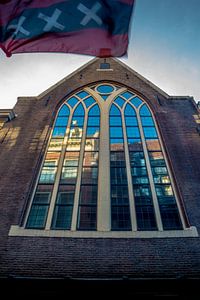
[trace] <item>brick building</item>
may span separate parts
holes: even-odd
[[[193,97],[176,97],[170,96],[118,60],[109,58],[93,60],[37,97],[19,97],[13,110],[0,110],[0,224],[0,269],[1,283],[11,285],[19,294],[33,293],[39,287],[47,293],[79,287],[87,293],[88,288],[101,294],[102,281],[112,294],[128,293],[130,295],[173,293],[177,295],[192,291],[186,290],[185,280],[189,280],[194,292],[200,273],[200,247],[199,240],[200,218],[200,158],[199,111]]]

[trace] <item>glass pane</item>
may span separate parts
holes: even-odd
[[[86,99],[85,98],[84,102],[87,108],[90,106],[94,103],[95,103],[95,99],[94,101],[93,97],[90,97]]]
[[[91,137],[98,138],[99,136],[99,129],[100,131],[99,127],[89,127],[88,126],[86,135],[88,138]]]
[[[85,144],[85,151],[98,151],[99,149],[99,139],[97,139],[87,138]]]
[[[75,187],[75,185],[60,185],[59,188],[59,190],[56,203],[58,204],[65,205],[73,205],[74,201]]]
[[[93,106],[89,111],[89,116],[100,116],[100,110],[98,105],[97,104]]]
[[[152,117],[143,117],[142,115],[141,119],[143,127],[144,126],[154,126],[154,122]]]
[[[83,166],[97,166],[98,162],[98,152],[86,152],[84,153]]]
[[[40,229],[45,227],[46,220],[48,208],[48,205],[40,205],[34,204],[36,205],[32,205],[29,216],[27,222],[26,228],[38,228]]]
[[[168,173],[166,167],[153,167],[152,169],[153,175],[168,175]]]
[[[53,223],[52,227],[56,229],[71,229],[71,222],[72,216],[73,206],[67,206],[61,205],[63,206],[57,205],[56,204],[53,219]]]
[[[54,129],[52,135],[53,138],[63,138],[65,136],[66,128],[67,127],[54,127]]]
[[[157,133],[155,128],[153,127],[143,127],[145,138],[156,138],[157,137]]]
[[[153,167],[161,166],[165,166],[165,162],[162,152],[149,152],[149,156],[151,165]]]
[[[44,166],[42,169],[39,180],[39,183],[52,183],[54,182],[57,170],[57,167],[53,167],[49,166],[49,167]]]
[[[80,204],[83,205],[96,205],[97,203],[97,185],[83,185],[81,186],[80,195]]]
[[[177,230],[182,229],[181,221],[179,215],[177,207],[175,205],[171,204],[172,205],[160,205],[160,209],[163,225],[164,230]]]
[[[136,113],[134,108],[129,104],[127,104],[125,110],[125,116],[136,116]]]
[[[55,126],[61,126],[66,127],[68,122],[68,117],[57,117],[56,121]]]
[[[117,139],[110,139],[110,145],[111,143],[110,147],[111,151],[123,151],[124,149],[124,143],[123,139],[119,139],[121,138]]]
[[[142,143],[140,139],[130,139],[129,137],[128,141],[129,151],[142,151],[143,149]]]
[[[83,105],[80,103],[76,108],[74,112],[74,115],[72,116],[84,116],[85,112],[84,111]]]
[[[122,138],[123,136],[123,134],[122,127],[110,127],[110,137],[113,138]]]
[[[140,116],[151,116],[151,113],[146,104],[144,104],[140,109]]]
[[[128,186],[111,185],[111,205],[129,205],[129,199],[128,190]]]
[[[118,97],[115,99],[115,103],[117,103],[120,107],[124,107],[123,106],[125,102],[125,100],[120,97]]]
[[[112,184],[127,184],[127,180],[126,169],[125,167],[120,167],[114,168],[113,166],[110,170],[111,185]]]
[[[112,105],[110,111],[110,116],[121,116],[121,113],[119,109],[114,105]]]
[[[138,126],[137,117],[131,116],[132,117],[128,116],[125,118],[126,124],[126,126]]]
[[[137,177],[135,176],[132,178],[134,186],[136,184],[142,185],[140,184],[148,184],[148,181],[149,183],[148,177]]]
[[[59,117],[64,116],[68,116],[69,114],[69,108],[64,104],[59,111],[58,117],[59,115]]]
[[[127,137],[130,138],[130,137],[135,138],[140,138],[140,134],[139,129],[138,127],[127,127]]]
[[[73,116],[71,124],[71,127],[83,127],[84,123],[84,117]]]
[[[97,220],[96,211],[96,206],[79,206],[79,212],[78,221],[79,219],[78,225],[78,229],[81,230],[96,230],[96,218]]]
[[[130,157],[131,166],[145,166],[145,160],[143,152],[131,152],[129,153]]]
[[[84,184],[97,184],[98,182],[98,168],[96,167],[83,167],[82,172],[82,179],[81,183]]]
[[[147,171],[146,167],[133,167],[132,166],[131,171],[132,176],[138,176],[147,175]]]
[[[58,163],[60,156],[60,152],[48,152],[46,155],[44,163],[44,166],[53,166],[53,167],[58,165]]]
[[[137,109],[143,102],[140,98],[136,97],[132,99],[131,102]]]
[[[88,117],[88,124],[86,125],[91,126],[100,126],[100,117],[94,116],[96,117]]]
[[[173,193],[171,185],[159,185],[161,186],[156,185],[155,187],[156,189],[156,193],[158,197],[167,196],[173,196]]]
[[[129,207],[130,206],[112,206],[111,212],[112,216],[111,215],[112,221],[112,230],[131,230],[130,214]]]
[[[97,87],[97,91],[100,93],[105,94],[111,93],[115,90],[114,89],[112,86],[108,85],[101,85]]]
[[[157,151],[161,150],[161,147],[159,142],[156,138],[156,141],[155,139],[153,140],[146,140],[147,149],[150,151],[154,151],[158,150]]]
[[[122,96],[128,100],[128,99],[134,95],[135,94],[133,94],[129,92],[124,92],[126,93],[122,93],[121,96]]]
[[[122,126],[122,122],[121,117],[117,117],[119,116],[115,117],[110,117],[110,125],[113,126]]]
[[[78,139],[76,138],[81,138],[83,133],[83,132],[82,128],[76,127],[71,127],[69,134],[69,137],[71,138]]]
[[[154,183],[162,184],[166,184],[170,183],[170,179],[169,176],[157,175],[159,176],[154,176]]]
[[[78,100],[76,97],[71,97],[73,98],[70,98],[67,102],[72,108],[77,104]]]
[[[88,97],[88,93],[84,91],[82,91],[76,94],[79,98],[81,98],[82,99],[86,97],[87,95]]]
[[[81,139],[75,138],[70,138],[69,140],[68,138],[67,147],[67,151],[80,151],[81,141]]]
[[[60,182],[63,184],[75,184],[76,182],[76,180],[78,172],[78,168],[76,167],[63,167],[62,171],[61,178]]]
[[[110,163],[111,167],[116,167],[125,166],[126,164],[125,160],[125,156],[124,152],[111,152],[110,155]]]
[[[37,192],[34,197],[33,202],[35,204],[48,204],[50,199],[50,193],[44,193],[46,192],[41,193]]]
[[[63,139],[54,139],[52,138],[49,145],[48,150],[49,151],[61,151],[63,142]]]
[[[146,197],[151,197],[151,193],[150,188],[149,186],[139,186],[137,187],[138,186],[134,187],[134,195],[136,199],[136,197],[138,198],[143,197],[141,198]]]
[[[157,228],[155,219],[154,210],[152,206],[136,206],[137,223],[138,229],[139,230],[156,230]]]
[[[79,158],[80,152],[66,152],[64,162],[64,166],[78,166],[79,160]]]

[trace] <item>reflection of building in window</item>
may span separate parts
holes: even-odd
[[[99,212],[109,210],[110,214],[109,220],[104,219],[108,230],[119,231],[148,231],[180,229],[184,227],[184,219],[177,203],[175,190],[160,140],[158,131],[150,109],[144,101],[130,91],[120,91],[120,87],[108,84],[100,84],[91,87],[92,93],[96,93],[96,99],[100,99],[103,114],[107,119],[107,126],[103,123],[100,131],[100,109],[97,103],[87,90],[81,91],[66,100],[59,110],[54,126],[30,210],[28,220],[26,224],[26,228],[44,228],[48,226],[55,229],[92,230],[98,230],[98,222],[105,216]],[[110,203],[103,201],[106,196],[103,185],[99,191],[98,184],[103,176],[107,178],[105,190],[110,192]],[[100,155],[104,151],[110,159],[109,166]],[[110,106],[102,104],[110,100]],[[111,97],[113,91],[115,96]]]

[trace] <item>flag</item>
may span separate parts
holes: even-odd
[[[58,52],[84,54],[101,57],[112,56],[119,57],[127,53],[129,34],[129,27],[135,0],[44,0],[0,0],[0,46],[8,57],[15,53],[36,52]]]

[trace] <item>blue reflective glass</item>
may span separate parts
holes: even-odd
[[[137,97],[135,99],[134,97],[131,101],[131,102],[137,109],[143,102],[143,101]]]
[[[157,138],[157,133],[155,128],[153,127],[145,127],[143,128],[144,132],[145,138]]]
[[[89,95],[87,92],[83,91],[80,92],[76,94],[76,95],[82,99]]]
[[[92,97],[90,97],[86,99],[85,98],[84,102],[87,108],[92,105],[95,101]]]
[[[68,116],[69,114],[69,108],[64,104],[61,108],[58,115],[59,117],[62,116]]]
[[[110,127],[110,137],[113,138],[123,137],[123,132],[121,127]]]
[[[108,85],[101,85],[97,87],[97,91],[100,93],[105,94],[111,93],[115,90],[114,89],[112,86]]]
[[[58,139],[60,137],[64,137],[66,130],[66,128],[64,127],[55,127],[53,131],[52,136],[53,138],[57,137]]]
[[[78,102],[77,98],[73,97],[69,99],[67,103],[73,108],[77,103]]]
[[[66,116],[64,117],[57,117],[56,121],[55,126],[67,126],[68,121],[68,117]]]
[[[143,117],[142,115],[141,119],[143,127],[144,126],[154,126],[154,122],[152,118],[153,117]]]
[[[112,105],[110,111],[110,115],[116,115],[121,116],[120,110],[114,105]]]
[[[110,125],[113,126],[121,126],[122,124],[122,122],[121,117],[117,117],[119,116],[115,117],[110,117]]]
[[[116,102],[121,108],[123,106],[125,102],[121,97],[117,97],[115,100],[115,104]]]
[[[110,141],[111,151],[123,151],[124,149],[124,140],[120,138],[118,138],[112,139],[111,137]]]
[[[88,126],[100,126],[100,117],[94,116],[96,117],[88,117]]]
[[[151,116],[151,113],[146,104],[144,104],[140,109],[140,116]]]
[[[100,132],[99,127],[88,127],[87,130],[87,135],[86,133],[87,137],[93,137],[98,138],[99,136],[99,130]]]
[[[109,95],[102,95],[100,96],[104,99],[102,100],[107,100],[107,99]]]
[[[138,126],[137,117],[127,117],[125,118],[126,124],[126,126]]]
[[[100,116],[100,110],[98,105],[97,104],[93,106],[89,111],[89,116]]]
[[[133,96],[133,94],[129,92],[124,92],[126,93],[122,93],[121,96],[122,96],[128,100],[129,98]]]
[[[75,116],[84,116],[84,112],[85,114],[84,110],[83,105],[80,103],[75,110],[74,115]]]
[[[127,104],[125,110],[125,116],[136,116],[136,113],[133,107],[129,104]]]
[[[73,116],[72,120],[71,127],[83,127],[84,121],[84,117]]]
[[[139,138],[140,136],[139,128],[137,127],[127,127],[127,136],[130,138]]]

